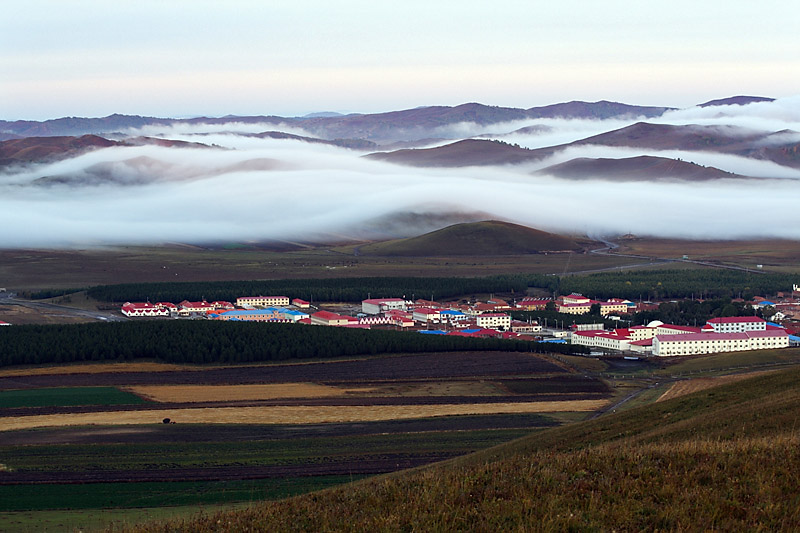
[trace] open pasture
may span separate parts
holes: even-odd
[[[573,272],[621,266],[642,262],[638,259],[587,254],[534,254],[503,256],[415,257],[373,257],[332,251],[324,248],[282,252],[253,249],[238,250],[210,249],[188,246],[166,246],[162,247],[121,247],[91,250],[0,250],[0,277],[8,287],[19,289],[82,288],[99,284],[146,282],[219,281],[250,279],[287,279],[361,277],[366,276],[442,276],[473,277],[513,272],[552,273]]]

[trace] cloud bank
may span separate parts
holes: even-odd
[[[796,200],[800,194],[800,171],[769,162],[708,152],[652,151],[594,146],[573,147],[533,166],[496,168],[428,169],[401,167],[361,158],[359,152],[291,140],[259,139],[235,134],[277,129],[274,125],[226,124],[140,131],[136,133],[162,133],[170,138],[216,145],[213,149],[146,146],[107,148],[53,164],[0,175],[0,248],[78,247],[121,244],[252,242],[271,240],[327,241],[378,236],[406,236],[416,234],[424,226],[411,221],[452,213],[468,218],[473,212],[547,230],[581,234],[645,234],[672,237],[729,239],[767,237],[800,239],[800,212]],[[617,183],[597,180],[573,181],[529,174],[530,170],[578,157],[629,157],[646,154],[687,160],[744,175],[782,179],[760,180],[724,180],[698,183],[680,182]],[[686,110],[665,116],[665,121],[728,125],[770,132],[800,128],[799,100],[773,103]],[[550,128],[539,134],[517,137],[523,146],[538,147],[567,142],[633,123],[629,121],[580,121],[550,120],[525,122],[522,126],[541,124]],[[507,134],[522,125],[506,124]],[[501,133],[495,125],[481,129]],[[793,133],[781,133],[784,138],[794,139]],[[459,125],[467,133],[478,131]]]

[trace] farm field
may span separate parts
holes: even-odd
[[[0,377],[0,396],[11,393],[21,399],[0,407],[0,524],[9,523],[22,513],[51,515],[58,510],[140,507],[233,504],[285,496],[452,458],[522,437],[534,431],[587,417],[613,400],[616,393],[603,382],[545,356],[510,351],[419,354],[319,362],[241,366],[159,366],[155,363],[78,365],[57,369],[7,369]],[[58,383],[59,391],[74,391],[76,397],[62,396],[43,403],[32,400]],[[115,405],[91,399],[91,393],[126,398]]]
[[[347,487],[203,517],[136,526],[133,531],[214,531],[221,522],[231,529],[272,530],[299,518],[307,530],[473,530],[480,531],[525,530],[538,527],[549,530],[693,530],[699,527],[730,531],[795,531],[800,524],[796,502],[799,492],[795,474],[800,464],[797,432],[800,366],[765,373],[733,383],[566,426],[545,429],[509,443],[424,468],[375,479],[366,479]]]

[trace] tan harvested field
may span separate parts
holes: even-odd
[[[759,371],[716,377],[703,377],[680,381],[674,384],[655,401],[657,402],[664,401],[679,397],[696,392],[750,378],[759,375],[775,372],[773,369],[768,371]]]
[[[566,412],[589,412],[602,408],[608,400],[577,400],[573,401],[556,401],[505,403],[417,405],[365,406],[298,406],[234,407],[148,411],[120,411],[13,417],[0,418],[0,426],[6,431],[44,427],[86,425],[118,425],[159,424],[164,417],[179,423],[212,424],[313,424],[337,422],[360,422],[415,419],[441,416],[464,415]]]
[[[90,318],[75,316],[56,309],[35,309],[19,305],[0,305],[0,320],[16,325],[41,324],[64,324],[94,322]]]
[[[729,241],[691,241],[675,239],[638,238],[629,240],[621,240],[618,252],[638,254],[654,257],[678,259],[687,254],[691,260],[710,261],[728,263],[751,268],[761,263],[766,268],[773,266],[778,267],[792,267],[796,272],[800,267],[800,241],[780,240],[776,239],[764,240]]]
[[[42,375],[94,374],[118,373],[127,372],[156,372],[205,370],[205,367],[179,365],[153,362],[124,362],[118,363],[78,364],[47,367],[35,367],[8,369],[0,370],[0,377],[12,377]]]
[[[128,387],[124,388],[132,393],[157,402],[170,403],[183,403],[221,401],[248,401],[299,398],[325,398],[338,397],[353,393],[362,393],[374,391],[372,387],[346,388],[306,383],[283,383],[277,384],[217,385],[151,385]]]

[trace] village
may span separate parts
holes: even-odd
[[[286,323],[365,329],[391,329],[417,332],[421,334],[505,339],[579,345],[589,347],[592,355],[615,354],[631,356],[671,356],[779,348],[800,345],[796,317],[800,317],[800,286],[794,285],[791,294],[779,293],[773,302],[756,296],[749,304],[754,312],[753,316],[712,317],[706,324],[685,325],[669,324],[656,320],[644,325],[630,325],[629,317],[635,312],[657,309],[658,305],[652,302],[638,302],[617,298],[599,301],[574,293],[553,299],[529,297],[510,303],[503,299],[491,297],[484,301],[443,303],[430,300],[397,298],[368,298],[357,304],[327,305],[325,310],[301,299],[284,296],[241,296],[233,303],[226,301],[183,301],[177,304],[166,302],[126,302],[120,310],[127,318],[162,317],[232,321]],[[570,323],[566,320],[552,320],[549,328],[546,319],[531,320],[532,311],[557,311],[562,316],[597,315],[597,322]],[[515,320],[511,313],[528,311],[528,320]],[[606,329],[608,321],[616,323],[628,322],[628,327]],[[754,314],[765,309],[771,321]]]

